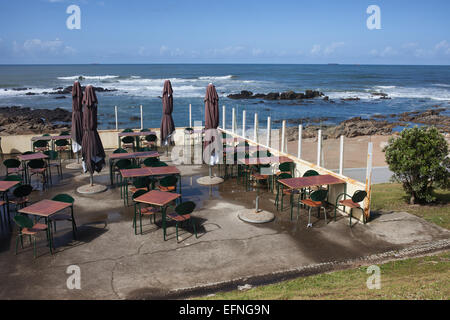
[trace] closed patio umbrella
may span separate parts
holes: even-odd
[[[175,130],[174,122],[172,117],[173,107],[173,92],[170,80],[166,80],[164,84],[163,93],[162,92],[163,115],[161,121],[160,131],[161,137],[161,146],[163,143],[168,146],[171,140],[171,136]]]
[[[83,132],[82,147],[83,167],[85,172],[89,172],[91,175],[91,187],[93,184],[93,179],[92,179],[94,171],[100,172],[105,165],[105,154],[102,142],[97,131],[97,105],[98,101],[93,87],[90,85],[86,87],[82,101],[84,107],[83,114]]]
[[[198,178],[198,183],[210,185],[224,182],[221,178],[212,176],[212,170],[211,166],[219,162],[220,153],[217,149],[221,147],[222,144],[215,140],[220,138],[217,129],[219,125],[219,98],[214,85],[210,83],[207,88],[204,101],[205,103],[205,133],[203,155],[203,160],[209,164],[209,177]],[[213,143],[213,147],[209,145]]]
[[[83,94],[81,86],[79,82],[75,80],[72,90],[72,125],[71,129],[72,145],[72,149],[74,153],[78,153],[81,149],[83,133],[82,114],[82,104]]]

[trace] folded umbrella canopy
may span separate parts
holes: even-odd
[[[170,80],[166,80],[164,84],[163,92],[162,94],[163,114],[161,122],[160,130],[161,138],[161,144],[166,143],[164,144],[169,144],[170,137],[175,130],[174,122],[172,117],[173,107],[173,92]]]
[[[75,80],[72,90],[72,126],[71,130],[72,142],[72,148],[74,153],[78,153],[81,149],[83,133],[82,112],[82,104],[83,94],[81,86],[79,82]]]
[[[204,160],[208,159],[207,163],[208,162],[212,165],[218,162],[218,155],[215,149],[207,148],[211,143],[215,143],[216,146],[218,142],[214,139],[218,137],[217,129],[219,125],[219,98],[214,85],[210,83],[207,88],[205,98],[204,100],[205,104],[205,132],[204,151],[212,153],[209,155],[204,154]],[[210,155],[210,159],[206,158]]]
[[[100,172],[105,165],[105,154],[103,146],[97,130],[97,105],[98,101],[93,87],[90,85],[86,87],[82,101],[84,107],[83,114],[83,128],[82,151],[83,163],[84,171],[86,171],[93,175],[94,171]]]

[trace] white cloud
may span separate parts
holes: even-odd
[[[168,53],[169,49],[167,46],[163,45],[160,47],[159,53],[160,51],[160,55],[166,55],[164,54]]]
[[[335,50],[340,47],[344,46],[345,43],[343,42],[334,42],[328,46],[324,49],[324,54],[327,55],[334,53]]]
[[[311,52],[312,55],[316,55],[320,53],[321,49],[321,46],[317,44],[316,44],[314,45],[313,46],[313,47],[310,52]]]
[[[13,53],[21,55],[32,55],[36,56],[43,55],[50,55],[54,56],[69,55],[73,54],[77,51],[75,49],[69,46],[65,45],[63,41],[57,38],[55,40],[51,40],[31,39],[27,40],[22,44],[18,44],[16,40],[13,43]]]

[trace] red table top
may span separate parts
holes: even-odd
[[[5,192],[9,190],[11,188],[20,183],[19,181],[0,181],[0,192]]]
[[[40,159],[47,159],[48,157],[48,156],[42,153],[33,153],[35,154],[20,155],[19,154],[18,159],[22,161],[26,161]]]
[[[147,168],[151,171],[151,175],[165,175],[176,174],[180,174],[180,170],[174,166],[168,166],[164,167],[149,167]]]
[[[19,210],[18,212],[28,214],[45,217],[48,217],[60,211],[70,207],[72,204],[68,203],[50,200],[46,199],[33,204],[29,206]]]
[[[45,140],[45,141],[52,140],[64,140],[71,139],[71,136],[69,135],[64,135],[62,136],[36,136],[31,138],[32,141]]]
[[[162,207],[163,206],[170,203],[181,196],[181,195],[176,193],[166,192],[155,190],[151,190],[153,191],[148,192],[137,198],[134,201]]]
[[[130,178],[143,177],[152,175],[152,174],[148,167],[144,168],[140,168],[128,169],[124,169],[120,170],[122,177],[126,178]]]
[[[322,175],[306,177],[302,177],[283,179],[277,180],[282,184],[292,189],[299,189],[316,186],[325,185],[343,184],[347,182],[346,181],[331,175]]]
[[[126,159],[145,158],[158,157],[161,155],[156,151],[146,151],[142,152],[124,153],[114,153],[110,155],[110,159],[114,160],[119,159]]]
[[[152,135],[156,135],[156,132],[147,131],[145,132],[124,132],[118,133],[119,138],[120,137],[133,136],[143,136]]]

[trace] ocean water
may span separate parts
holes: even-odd
[[[364,65],[294,65],[188,64],[148,65],[0,65],[0,106],[23,106],[35,108],[63,108],[71,111],[71,96],[66,94],[66,99],[55,99],[56,95],[42,94],[54,91],[58,87],[70,86],[79,76],[83,76],[82,85],[93,85],[118,91],[97,94],[99,101],[99,128],[115,128],[114,106],[118,106],[120,127],[140,128],[139,105],[144,107],[144,127],[159,127],[162,109],[161,98],[164,79],[171,80],[174,93],[174,121],[176,126],[187,126],[189,122],[189,104],[192,104],[192,121],[204,121],[204,106],[203,99],[208,83],[214,83],[220,97],[220,104],[227,107],[226,117],[227,127],[231,127],[231,109],[236,107],[238,124],[242,124],[242,110],[246,110],[248,126],[253,124],[254,112],[258,113],[261,128],[265,125],[268,115],[274,121],[273,127],[281,126],[278,120],[289,120],[301,118],[326,118],[319,123],[333,124],[355,116],[366,118],[381,114],[398,114],[409,111],[425,110],[437,105],[450,109],[450,66],[398,66]],[[226,98],[227,94],[248,90],[254,93],[263,93],[289,91],[303,92],[308,89],[320,90],[335,103],[315,99],[299,103],[292,101],[234,100]],[[370,93],[381,92],[388,94],[391,99],[383,100]],[[342,101],[341,98],[359,97],[360,101]],[[16,91],[11,88],[29,88],[24,91]],[[29,91],[36,95],[25,95]]]

